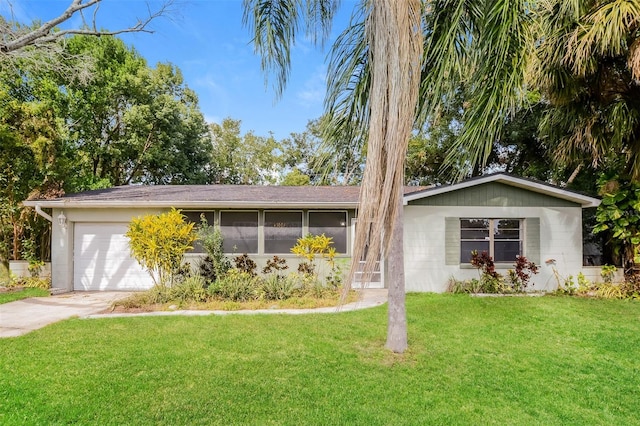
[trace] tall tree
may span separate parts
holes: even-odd
[[[21,202],[32,194],[47,196],[56,196],[62,193],[62,181],[69,170],[69,162],[65,150],[64,129],[57,113],[57,99],[48,96],[51,86],[46,84],[33,86],[24,74],[2,73],[0,75],[0,212],[0,262],[18,259],[41,259],[47,255],[47,250],[40,251],[38,247],[49,247],[38,243],[48,236],[47,228],[32,210],[21,207]]]
[[[319,119],[309,121],[304,132],[300,133],[292,133],[290,137],[282,141],[285,166],[298,168],[302,172],[309,176],[311,183],[317,185],[353,185],[360,184],[365,160],[364,145],[361,140],[347,142],[348,138],[340,139],[346,143],[339,144],[327,143],[324,131],[326,127],[327,116],[323,116]]]
[[[152,68],[134,51],[114,37],[93,38],[78,36],[67,39],[64,48],[78,60],[78,53],[92,58],[91,84],[87,84],[76,75],[56,72],[55,68],[43,69],[31,60],[16,59],[17,67],[0,68],[0,211],[0,262],[16,259],[47,259],[49,246],[48,224],[32,210],[19,204],[29,197],[55,197],[64,193],[130,183],[207,183],[209,179],[209,165],[212,148],[208,131],[194,93],[184,84],[180,71],[169,64],[160,64]]]
[[[134,183],[168,183],[172,184],[205,183],[209,180],[206,169],[211,151],[209,133],[194,92],[185,84],[180,70],[170,64],[160,64],[151,69],[144,59],[134,50],[115,37],[96,37],[76,36],[67,41],[65,49],[77,58],[90,56],[95,64],[90,83],[62,75],[58,76],[58,84],[66,95],[66,115],[74,147],[85,154],[86,162],[82,169],[88,182],[106,181],[110,186]]]
[[[640,0],[610,0],[606,1],[586,0],[567,2],[557,1],[537,2],[535,26],[537,44],[532,61],[531,82],[538,88],[549,105],[546,110],[541,129],[543,134],[560,141],[555,154],[563,163],[582,158],[595,166],[605,163],[607,157],[615,157],[621,152],[626,159],[624,172],[635,181],[640,180]]]

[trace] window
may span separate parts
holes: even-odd
[[[488,252],[495,262],[513,262],[517,256],[522,254],[523,241],[522,220],[518,219],[460,219],[460,261],[463,263],[469,263],[471,258],[471,251]]]
[[[324,234],[328,237],[333,238],[333,246],[337,253],[347,253],[347,217],[346,212],[319,212],[309,212],[309,233],[316,235]]]
[[[188,223],[194,223],[194,230],[201,224],[202,218],[204,217],[209,225],[213,225],[215,221],[214,216],[214,212],[210,211],[182,211],[182,214],[186,217],[185,221]],[[204,250],[199,240],[195,240],[193,244],[193,249],[188,252],[192,253],[204,253]]]
[[[223,249],[225,253],[258,253],[258,211],[220,211],[220,226],[223,237]]]
[[[297,244],[297,239],[302,238],[302,212],[265,211],[264,236],[264,252],[277,254],[282,253],[290,253],[291,248]]]

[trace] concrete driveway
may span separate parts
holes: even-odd
[[[100,312],[108,308],[113,301],[127,297],[132,293],[129,292],[72,292],[49,297],[35,298],[30,298],[0,305],[0,338],[19,336],[40,328],[55,322],[73,317],[83,317]]]

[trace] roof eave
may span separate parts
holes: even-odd
[[[43,208],[168,208],[175,207],[181,209],[208,209],[241,208],[263,209],[264,208],[293,209],[326,208],[354,209],[358,207],[358,203],[350,202],[268,202],[264,203],[250,202],[192,201],[187,202],[181,201],[111,201],[86,201],[64,200],[30,200],[22,202],[24,206],[33,207],[37,205]]]

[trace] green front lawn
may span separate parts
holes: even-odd
[[[637,302],[553,297],[474,298],[464,295],[408,295],[410,351],[401,357],[383,350],[386,328],[386,307],[337,314],[111,318],[96,320],[71,319],[18,338],[0,340],[0,424],[291,424],[359,424],[363,425],[434,424],[604,424],[638,424],[638,398],[640,394],[640,306]]]
[[[0,292],[0,304],[7,303],[31,297],[42,297],[49,296],[49,291],[45,289],[37,288],[21,288],[17,289],[12,289],[6,292]]]

